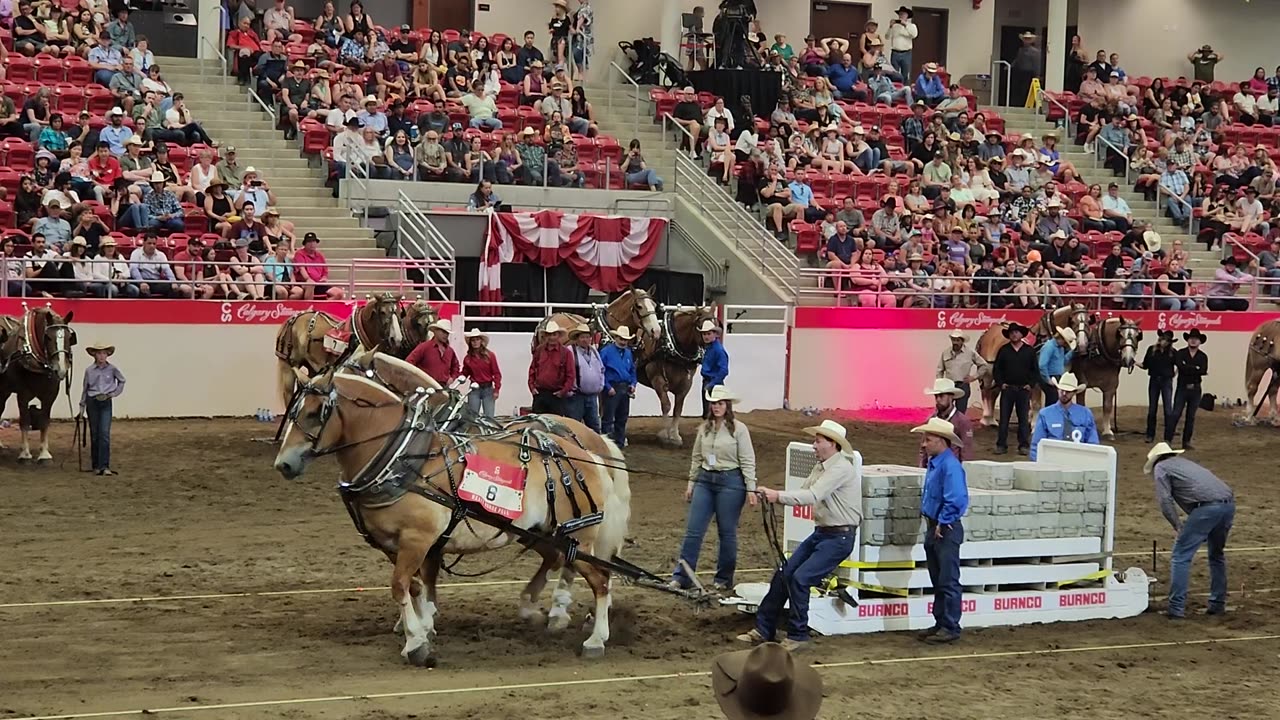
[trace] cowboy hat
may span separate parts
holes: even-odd
[[[711,319],[706,319],[699,325],[698,330],[699,333],[711,332],[720,333],[719,329],[716,325],[715,321]]]
[[[86,247],[89,245],[87,239],[82,236],[76,236],[71,240],[71,245]]]
[[[614,337],[625,340],[631,340],[635,337],[628,326],[623,325],[614,330],[610,330],[610,334]]]
[[[725,402],[732,403],[737,402],[741,399],[734,394],[732,390],[723,385],[717,385],[704,392],[704,396],[708,403],[721,402]]]
[[[866,131],[861,125],[855,125],[852,129],[852,133],[855,135],[864,135]]]
[[[1207,342],[1207,337],[1197,328],[1193,328],[1191,331],[1183,333],[1183,339],[1188,341],[1193,338],[1197,338],[1202,343]]]
[[[466,331],[464,335],[465,340],[469,342],[471,339],[482,338],[487,341],[489,339],[486,333],[478,328],[473,328]]]
[[[919,433],[938,436],[946,439],[954,445],[959,445],[961,441],[955,432],[954,425],[950,422],[936,416],[933,416],[923,425],[915,427],[910,430],[911,433]]]
[[[900,15],[906,13],[909,18],[913,18],[914,14],[913,10],[909,8],[902,4],[899,8],[894,11],[896,15]]]
[[[301,60],[298,60],[291,64],[291,69],[306,69],[307,67],[306,63]]]
[[[844,426],[832,420],[824,420],[820,425],[807,427],[803,431],[807,434],[813,436],[822,436],[837,444],[845,453],[852,452],[852,448],[847,437],[847,431]]]
[[[938,65],[936,63],[930,62],[923,65],[923,71],[929,73],[937,73],[938,69]]]
[[[1220,261],[1220,265],[1225,266],[1229,264],[1234,266],[1238,266],[1238,262],[1234,256],[1227,256]]]
[[[569,332],[570,339],[572,339],[579,335],[592,333],[590,327],[584,323],[580,323]]]
[[[165,175],[159,171],[155,171],[151,174],[149,182],[152,183],[162,183],[166,182]]]
[[[937,378],[932,387],[924,389],[924,394],[933,396],[942,395],[951,395],[954,397],[961,397],[966,393],[956,386],[955,382],[947,378]]]
[[[823,699],[822,676],[810,666],[795,662],[791,654],[779,644],[768,642],[751,649],[724,654],[714,659],[712,670],[712,684],[720,709],[729,720],[763,720],[768,717],[780,720],[813,720],[817,715]]]
[[[542,331],[545,334],[551,334],[565,332],[566,328],[562,328],[553,320],[549,320]]]
[[[1177,342],[1174,332],[1171,330],[1159,330],[1157,333],[1157,339],[1167,340],[1171,345]]]
[[[86,347],[86,352],[91,355],[98,351],[105,351],[108,356],[113,355],[116,349],[114,345],[107,344],[99,341],[91,343]]]
[[[1068,372],[1059,377],[1057,381],[1057,386],[1060,392],[1077,392],[1086,389],[1086,384],[1078,379],[1073,373]]]
[[[907,260],[908,263],[913,262],[923,262],[924,259],[922,255],[918,253],[912,253]]]
[[[1075,347],[1077,340],[1077,336],[1074,330],[1069,327],[1062,327],[1057,329],[1055,334],[1067,342],[1067,346],[1072,349]]]
[[[125,141],[125,145],[142,145],[143,143],[140,137],[136,135],[132,135]]]
[[[822,128],[822,133],[833,132],[839,133],[840,127],[834,122]]]
[[[109,236],[104,236],[100,241],[99,247],[104,248],[108,246],[117,247],[117,241],[113,238]]]
[[[1143,470],[1144,474],[1150,474],[1156,462],[1165,457],[1182,454],[1186,450],[1174,450],[1167,442],[1160,442],[1153,446],[1149,452]]]
[[[448,319],[439,319],[429,325],[428,326],[428,330],[433,330],[437,329],[442,331],[447,334],[451,334],[452,330],[451,321]]]
[[[1038,37],[1037,34],[1031,31],[1025,31],[1019,35],[1019,39],[1030,39]]]
[[[521,135],[527,136],[530,135],[536,135],[537,131],[531,127],[526,127],[521,131]]]
[[[1015,321],[1010,321],[1006,327],[1002,328],[1002,335],[1007,339],[1012,331],[1016,330],[1025,336],[1029,332],[1029,328]]]
[[[966,340],[967,338],[964,332],[958,329],[954,329],[949,335],[950,339],[955,339]]]

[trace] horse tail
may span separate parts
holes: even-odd
[[[595,550],[599,557],[610,559],[619,553],[624,545],[627,534],[631,511],[631,491],[629,485],[629,473],[622,450],[609,438],[603,437],[610,456],[603,459],[608,466],[606,474],[612,478],[612,490],[604,502],[604,518],[598,529]]]

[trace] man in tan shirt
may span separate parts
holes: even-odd
[[[782,567],[775,572],[768,592],[760,604],[756,616],[755,629],[736,637],[740,641],[753,644],[773,641],[779,615],[789,602],[789,616],[786,637],[781,644],[793,653],[809,646],[808,611],[811,588],[825,580],[854,551],[856,530],[861,521],[861,490],[859,474],[851,459],[852,450],[845,427],[831,420],[824,420],[821,425],[804,429],[813,439],[813,446],[819,461],[798,491],[782,491],[761,487],[757,488],[767,501],[787,505],[811,506],[815,531],[799,545]]]
[[[956,409],[962,414],[966,413],[968,401],[971,393],[970,384],[976,380],[988,364],[975,350],[965,347],[966,337],[962,331],[955,329],[950,334],[951,347],[940,355],[936,377],[949,379],[954,382],[956,387],[964,393],[955,402]]]

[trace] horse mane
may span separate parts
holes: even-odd
[[[379,351],[374,351],[355,359],[356,366],[365,369],[373,368],[387,382],[404,394],[420,388],[439,390],[444,389],[437,381],[415,366],[395,356]]]

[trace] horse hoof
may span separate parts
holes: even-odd
[[[30,455],[24,456],[20,455],[16,460],[21,464],[25,464],[30,463],[32,459]]]
[[[423,645],[410,652],[405,656],[408,663],[416,667],[430,668],[434,668],[437,663],[436,659],[431,653],[430,649],[427,645]]]
[[[602,645],[597,647],[584,645],[582,648],[582,658],[584,659],[593,660],[603,658],[605,654],[605,647]]]
[[[52,456],[40,456],[37,460],[37,464],[44,464],[49,463],[53,460]]]
[[[534,625],[541,625],[545,620],[545,616],[540,610],[529,608],[521,608],[519,612],[520,619]]]
[[[547,624],[547,630],[552,633],[558,633],[567,629],[570,622],[570,617],[566,614],[561,615],[557,614],[551,616]]]

